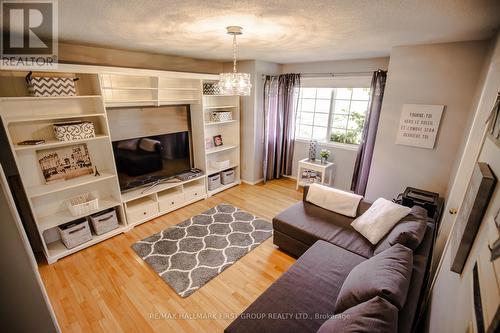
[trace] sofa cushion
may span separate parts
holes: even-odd
[[[383,198],[378,198],[367,211],[353,221],[354,222],[350,225],[373,244],[376,245],[393,227],[397,223],[404,217],[410,213],[411,209]]]
[[[427,229],[423,240],[418,248],[413,252],[413,265],[410,286],[404,307],[399,312],[398,329],[400,333],[410,332],[415,321],[419,314],[421,301],[422,291],[429,287],[430,282],[428,280],[428,268],[431,262],[430,257],[432,247],[434,230],[435,226],[433,223],[427,223]]]
[[[327,210],[307,202],[302,201],[292,206],[276,216],[273,220],[273,229],[302,242],[310,246],[318,240],[324,240],[369,259],[373,254],[373,245],[350,226],[353,219]],[[370,204],[362,200],[358,207],[358,216],[369,208]]]
[[[355,267],[349,274],[343,284],[336,302],[335,313],[341,313],[349,308],[378,296],[385,298],[399,309],[403,307],[405,303],[411,278],[413,261],[413,254],[411,250],[399,244],[396,244],[390,248],[374,256]]]
[[[366,259],[360,256],[323,241],[318,241],[303,254],[290,269],[286,272],[262,294],[234,321],[224,331],[228,333],[283,332],[316,332],[321,325],[333,314],[335,303],[343,281],[352,269],[354,267]],[[310,319],[306,320],[301,319],[304,314],[308,315]]]
[[[334,316],[325,322],[316,333],[330,333],[334,332],[351,333],[371,333],[375,332],[386,333],[393,333],[397,332],[398,320],[398,309],[384,298],[377,296],[376,297],[348,309],[342,313]]]
[[[427,228],[427,212],[424,208],[417,206],[413,206],[410,213],[394,226],[394,227],[377,245],[374,251],[375,255],[387,249],[393,245],[398,243],[407,247],[414,251],[421,243]]]

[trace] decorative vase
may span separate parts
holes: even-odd
[[[316,157],[317,149],[317,141],[315,140],[310,140],[309,145],[309,160],[314,161],[315,161]]]
[[[321,157],[321,162],[322,164],[326,164],[328,160],[328,157]]]

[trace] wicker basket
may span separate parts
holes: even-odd
[[[91,240],[92,236],[89,224],[85,218],[80,219],[60,226],[58,228],[61,238],[61,240],[66,247],[70,249]]]
[[[70,212],[74,216],[81,216],[90,213],[90,212],[98,209],[98,198],[96,198],[90,193],[85,193],[71,198],[66,201],[67,206]]]
[[[221,178],[219,173],[212,175],[207,177],[208,181],[208,190],[210,190],[211,191],[216,189],[221,186]]]
[[[234,182],[235,180],[235,173],[234,169],[228,169],[230,170],[222,171],[221,174],[221,183],[224,185],[226,185]]]
[[[92,225],[93,229],[97,235],[101,235],[115,229],[119,227],[119,226],[115,208],[112,208],[105,211],[94,214],[88,217]]]

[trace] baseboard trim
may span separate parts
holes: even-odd
[[[243,180],[242,178],[241,182],[249,185],[256,185],[264,181],[264,179],[262,178],[256,181],[250,182],[252,181]]]

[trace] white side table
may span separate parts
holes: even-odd
[[[321,184],[325,184],[327,179],[329,181],[326,183],[331,183],[333,176],[333,172],[335,164],[331,162],[323,163],[319,160],[312,161],[307,158],[298,162],[298,171],[296,189],[298,190],[299,186],[309,185],[310,183],[302,181],[302,172],[305,170],[310,170],[322,173],[321,174]],[[328,178],[326,177],[328,173]]]

